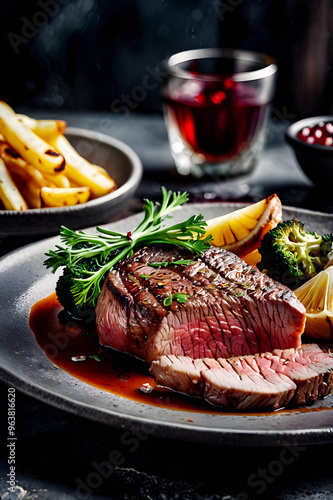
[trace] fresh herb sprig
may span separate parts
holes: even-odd
[[[164,299],[163,304],[165,306],[169,306],[172,304],[173,300],[177,300],[180,303],[185,303],[189,297],[190,296],[182,293],[176,293],[171,295],[170,295]]]
[[[153,262],[148,264],[150,267],[160,267],[165,268],[169,266],[170,265],[181,265],[185,266],[189,265],[194,262],[193,261],[192,259],[181,259],[177,260],[171,261]]]
[[[59,267],[65,266],[72,273],[73,283],[71,290],[75,304],[79,306],[87,304],[95,306],[101,289],[101,285],[106,275],[121,259],[131,256],[137,248],[150,245],[167,244],[185,247],[193,253],[199,254],[210,246],[211,236],[202,238],[205,232],[206,223],[202,215],[193,215],[183,222],[175,224],[170,227],[165,227],[165,219],[171,218],[170,213],[177,209],[189,199],[187,192],[179,193],[171,192],[162,187],[162,200],[160,204],[155,204],[148,199],[144,199],[144,216],[142,222],[132,231],[126,232],[118,232],[100,227],[96,227],[97,234],[89,234],[82,231],[74,231],[62,226],[60,232],[60,239],[66,246],[56,245],[56,250],[50,250],[46,255],[45,266],[55,273]]]

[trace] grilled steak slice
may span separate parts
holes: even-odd
[[[272,353],[268,353],[223,359],[192,359],[186,356],[165,355],[152,362],[150,370],[159,385],[177,391],[194,396],[202,397],[209,402],[226,408],[239,410],[256,409],[274,410],[290,404],[297,405],[310,404],[328,394],[332,388],[333,382],[333,357],[323,351],[315,344],[310,344],[297,349],[276,350]]]
[[[294,401],[295,405],[300,405],[313,402],[317,400],[325,397],[331,392],[333,384],[333,356],[321,350],[317,344],[308,344],[297,350],[292,349],[284,350],[274,350],[273,354],[287,361],[285,365],[289,371],[288,376],[297,384],[298,388]]]
[[[170,354],[189,356],[194,359],[201,358],[226,358],[269,351],[276,349],[298,348],[305,321],[305,310],[292,291],[263,274],[230,252],[213,247],[198,257],[181,248],[166,247],[142,248],[131,257],[120,264],[117,271],[110,272],[101,291],[96,310],[97,329],[100,343],[136,355],[149,363],[161,355]]]
[[[150,370],[159,385],[188,395],[202,397],[210,403],[229,409],[245,410],[257,408],[271,410],[285,406],[293,397],[297,387],[290,379],[267,368],[264,376],[260,373],[259,364],[254,368],[248,363],[249,359],[253,363],[251,356],[228,358],[230,359],[221,358],[217,360],[209,358],[194,360],[186,356],[165,355],[152,362]]]

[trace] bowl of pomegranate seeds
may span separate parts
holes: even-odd
[[[286,131],[286,141],[292,147],[297,160],[307,177],[317,184],[333,185],[333,116],[319,116],[300,120],[290,125]]]

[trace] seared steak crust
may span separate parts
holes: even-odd
[[[230,252],[213,247],[198,257],[181,248],[166,247],[142,248],[131,257],[120,264],[117,271],[110,272],[106,280],[99,298],[96,310],[97,330],[101,344],[134,354],[150,363],[162,355],[188,356],[193,359],[204,358],[227,358],[281,349],[300,347],[300,337],[304,329],[305,319],[305,310],[292,291],[263,274]],[[180,294],[187,299],[182,303],[177,300]],[[185,258],[191,262],[182,263]],[[165,305],[166,298],[170,305]]]

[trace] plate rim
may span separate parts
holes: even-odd
[[[245,429],[222,429],[218,426],[205,428],[196,424],[189,426],[180,422],[158,422],[158,426],[154,421],[143,417],[120,415],[112,411],[97,409],[90,405],[76,400],[73,404],[71,399],[66,396],[59,396],[53,391],[47,391],[48,398],[43,397],[43,390],[36,385],[26,383],[12,375],[8,378],[5,371],[0,367],[0,380],[9,387],[13,387],[24,394],[29,396],[38,401],[77,417],[89,420],[113,428],[130,430],[139,427],[156,426],[156,432],[150,428],[149,434],[162,438],[170,438],[185,441],[219,445],[248,446],[254,445],[263,447],[274,446],[313,445],[333,443],[333,427],[328,427],[319,431],[310,427],[303,429],[294,429],[290,431],[271,429],[260,432],[256,430]],[[200,432],[201,436],[198,440],[193,439],[193,432]],[[83,411],[77,412],[78,408]]]
[[[156,429],[153,434],[163,437],[209,443],[230,444],[235,445],[239,444],[239,435],[242,439],[242,445],[259,445],[263,446],[301,444],[321,444],[333,442],[333,424],[322,429],[305,428],[296,430],[275,429],[265,430],[260,432],[256,429],[224,429],[220,427],[208,427],[204,428],[196,424],[190,426],[179,421],[175,422],[155,422]],[[2,360],[0,354],[0,378],[6,385],[11,384],[20,391],[42,402],[79,416],[111,426],[124,428],[124,425],[143,425],[150,421],[146,417],[122,415],[114,411],[93,407],[86,402],[74,401],[67,396],[45,388],[41,385],[23,380],[14,373],[3,367]],[[58,240],[59,236],[51,236],[16,249],[0,258],[0,268],[8,258],[14,258],[17,253],[26,251],[32,247],[38,247],[43,244]],[[211,207],[221,205],[232,210],[244,205],[244,203],[224,202],[206,202],[202,203],[188,203],[189,206],[202,207]],[[333,221],[333,214],[288,206],[283,206],[283,210],[289,210],[300,214],[304,213],[329,219]],[[129,223],[133,220],[139,219],[141,212],[112,223],[104,224],[105,226],[121,224],[125,221]],[[197,431],[201,438],[193,439],[193,434]],[[87,231],[95,230],[95,226],[86,228]],[[40,355],[44,352],[40,348]],[[79,383],[86,384],[78,379]],[[52,362],[48,360],[52,368]],[[31,332],[28,324],[27,329]]]

